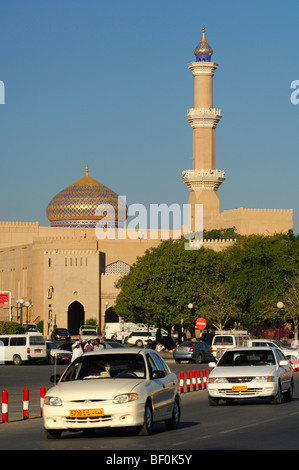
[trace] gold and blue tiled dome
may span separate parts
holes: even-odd
[[[46,213],[52,227],[78,227],[87,228],[85,227],[118,228],[123,227],[127,214],[127,209],[124,200],[119,197],[116,193],[89,176],[88,171],[88,166],[86,166],[86,175],[81,179],[60,192],[55,196],[51,200],[47,207]]]
[[[205,28],[203,24],[202,31],[202,36],[201,40],[195,49],[194,52],[196,59],[197,62],[202,61],[206,61],[210,62],[213,51],[211,47],[208,43],[205,37]]]

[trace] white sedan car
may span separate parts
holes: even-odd
[[[168,366],[155,351],[144,349],[123,349],[105,350],[98,352],[85,353],[68,366],[61,377],[52,375],[51,380],[55,383],[58,379],[58,384],[47,391],[44,401],[43,416],[44,429],[48,438],[59,438],[63,431],[88,430],[115,427],[137,427],[140,434],[147,435],[152,433],[153,423],[159,421],[165,421],[167,428],[175,429],[179,426],[180,416],[180,401],[179,386],[176,374],[172,373]]]
[[[215,367],[209,375],[207,387],[209,403],[212,406],[217,404],[221,398],[231,404],[235,399],[254,398],[261,398],[270,397],[273,403],[282,403],[283,399],[291,402],[293,393],[293,369],[289,362],[278,348],[262,347],[248,347],[246,348],[233,348],[226,351],[220,359],[218,363],[209,363],[210,367]]]

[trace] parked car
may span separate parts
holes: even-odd
[[[98,329],[96,325],[82,325],[79,329],[79,334],[81,342],[88,341],[88,339],[93,340],[97,338],[98,336]]]
[[[47,359],[51,364],[55,364],[55,358],[57,362],[61,362],[66,363],[70,362],[72,355],[71,351],[64,350],[60,348],[54,343],[50,341],[46,341],[47,355]]]
[[[215,360],[213,354],[212,356],[211,348],[209,344],[203,341],[186,341],[176,346],[173,350],[173,357],[176,363],[180,363],[182,361],[194,362],[199,363],[206,362]]]
[[[149,435],[153,432],[153,422],[164,421],[168,429],[175,429],[179,426],[180,418],[180,397],[178,380],[176,374],[172,373],[169,367],[155,351],[145,349],[127,348],[118,349],[104,350],[97,353],[87,353],[78,358],[66,368],[62,376],[52,376],[51,381],[58,384],[47,391],[44,401],[43,416],[44,429],[48,438],[60,438],[63,431],[91,430],[99,428],[124,427],[137,427],[140,434]]]
[[[124,348],[125,346],[120,343],[119,343],[112,341],[102,341],[101,340],[100,345],[102,345],[103,349],[120,348]],[[70,352],[72,352],[73,349],[72,348],[73,342],[66,342],[68,343],[63,343],[57,346],[60,349],[66,350]],[[86,342],[81,343],[82,350],[84,350],[84,345],[85,347]]]
[[[146,346],[150,343],[152,343],[156,341],[156,333],[152,331],[133,331],[128,338],[127,341],[128,344],[132,344],[138,346],[136,347],[141,347]]]
[[[99,343],[102,349],[111,349],[120,348],[124,348],[126,347],[122,344],[114,341],[103,341]],[[81,343],[81,345],[83,350],[83,352],[86,344],[86,342]],[[92,342],[91,342],[92,344],[94,343]]]
[[[299,357],[299,350],[295,348],[287,348],[281,345],[278,341],[274,340],[267,339],[263,339],[255,338],[257,339],[253,339],[249,340],[247,345],[251,347],[262,346],[267,346],[276,348],[280,349],[285,356],[296,356],[297,360]]]
[[[63,341],[68,342],[66,341],[71,341],[71,335],[69,331],[67,329],[63,328],[56,328],[52,331],[51,336],[51,340],[54,342],[59,342]]]
[[[45,340],[41,334],[10,334],[0,336],[0,362],[5,363],[12,362],[16,365],[20,365],[24,362],[28,363],[45,360],[47,356]]]
[[[209,367],[214,367],[212,371],[209,375],[207,387],[209,403],[211,406],[218,405],[220,399],[222,399],[232,404],[235,399],[261,398],[270,397],[272,403],[282,403],[283,399],[291,402],[293,393],[293,369],[289,362],[278,348],[262,347],[230,348],[223,354],[218,363],[209,363]]]

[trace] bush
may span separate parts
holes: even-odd
[[[0,324],[0,335],[9,334],[24,334],[26,330],[25,329],[23,326],[15,322],[7,321],[1,321]]]

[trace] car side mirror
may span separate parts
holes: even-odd
[[[160,370],[158,370],[154,371],[151,375],[151,379],[161,379],[165,377],[166,376],[165,372]]]
[[[288,360],[280,360],[279,362],[279,366],[285,366],[289,364],[290,364]]]
[[[50,382],[55,383],[55,384],[59,381],[61,376],[58,374],[54,375],[53,374],[50,378]]]

